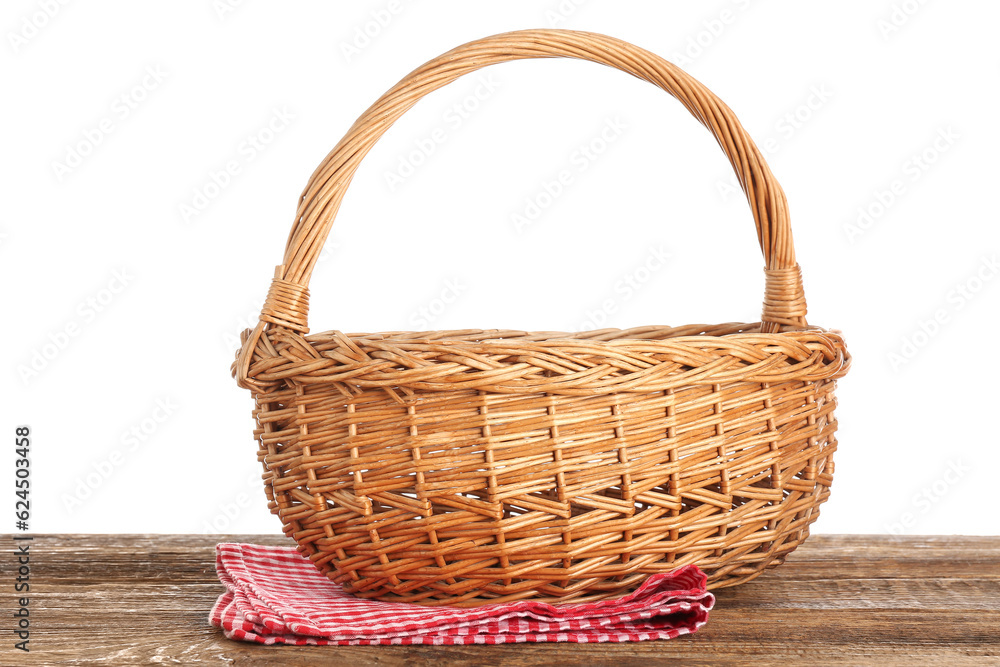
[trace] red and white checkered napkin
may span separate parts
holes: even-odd
[[[706,623],[716,598],[706,591],[706,575],[693,564],[668,573],[651,576],[638,590],[622,598],[588,603],[570,603],[557,606],[526,600],[470,608],[436,607],[361,599],[346,594],[293,548],[231,543],[217,544],[217,574],[227,590],[214,605],[209,620],[231,639],[270,644],[319,645],[426,644],[439,645],[529,642],[617,642],[672,638],[693,632]]]

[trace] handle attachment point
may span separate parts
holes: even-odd
[[[309,306],[309,292],[308,287],[280,278],[284,270],[284,265],[278,265],[260,316],[260,321],[272,323],[303,334],[310,332],[307,322]]]
[[[765,333],[772,333],[778,331],[777,325],[801,326],[805,324],[807,309],[800,266],[796,262],[795,266],[784,268],[764,269],[766,278],[764,300],[762,314],[762,322],[766,328]]]

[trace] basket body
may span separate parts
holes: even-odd
[[[256,433],[270,506],[303,554],[353,595],[424,604],[474,605],[528,598],[562,603],[615,597],[637,586],[646,576],[694,563],[706,571],[712,588],[745,582],[781,560],[803,540],[829,493],[836,447],[835,382],[847,372],[851,361],[839,332],[808,326],[801,272],[795,258],[787,201],[766,161],[731,110],[702,84],[655,54],[601,34],[531,29],[498,35],[463,45],[415,69],[368,107],[314,172],[299,201],[290,235],[256,327],[245,332],[232,374],[255,398]],[[716,139],[745,192],[764,261],[765,285],[761,322],[566,333],[474,330],[378,334],[308,333],[309,280],[347,189],[360,163],[385,131],[424,95],[485,66],[522,58],[571,57],[611,66],[655,85],[679,100]]]
[[[820,330],[763,334],[753,324],[714,327],[665,328],[558,335],[502,331],[473,331],[349,336],[336,332],[301,337],[287,332],[270,340],[273,371],[311,353],[342,360],[313,378],[306,373],[255,394],[257,434],[271,508],[304,555],[354,595],[427,604],[477,604],[530,597],[558,603],[619,596],[650,575],[694,562],[708,574],[711,588],[740,583],[781,562],[806,536],[830,490],[836,444],[834,381],[846,371],[846,352],[837,333]],[[319,381],[339,373],[344,381]]]

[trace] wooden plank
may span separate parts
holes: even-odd
[[[31,655],[14,650],[9,636],[0,652],[0,664],[127,665],[137,664],[402,666],[479,665],[541,666],[582,664],[626,667],[674,662],[689,665],[877,664],[881,667],[925,664],[1000,665],[1000,537],[813,536],[780,567],[743,586],[716,591],[718,602],[707,626],[694,635],[663,642],[594,645],[550,644],[450,647],[268,647],[229,641],[207,623],[207,612],[222,589],[214,573],[214,543],[220,541],[290,544],[284,536],[114,535],[38,535],[32,544]]]

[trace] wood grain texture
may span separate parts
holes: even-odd
[[[717,591],[718,602],[707,626],[694,635],[669,641],[611,645],[564,644],[445,647],[270,647],[231,642],[207,623],[208,610],[222,589],[214,573],[214,545],[218,540],[290,545],[283,536],[236,535],[219,538],[199,535],[37,535],[32,545],[31,655],[13,649],[6,622],[0,665],[270,665],[405,666],[478,665],[538,666],[575,665],[628,667],[662,664],[707,665],[878,665],[882,667],[939,664],[968,666],[1000,665],[1000,537],[813,536],[781,566],[742,586]],[[9,559],[3,560],[4,575],[9,574]],[[13,594],[4,597],[5,610]]]

